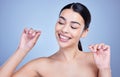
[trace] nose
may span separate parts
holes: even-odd
[[[68,33],[69,31],[69,26],[68,25],[64,25],[63,29],[62,27],[62,32],[64,33]]]

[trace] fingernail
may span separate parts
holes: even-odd
[[[95,52],[96,52],[95,48],[94,51]]]
[[[31,35],[34,36],[35,36],[35,32]]]
[[[102,47],[98,46],[98,50],[99,49]]]

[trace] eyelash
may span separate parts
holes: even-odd
[[[65,24],[59,21],[57,22],[61,25],[63,25]],[[72,26],[70,27],[73,29],[78,29]]]
[[[73,29],[78,29],[72,26],[70,27]]]
[[[61,25],[63,25],[65,24],[59,21],[58,23]]]

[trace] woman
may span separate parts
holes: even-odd
[[[18,48],[11,58],[3,65],[0,71],[0,77],[111,77],[110,58],[110,47],[107,45],[106,45],[103,43],[89,46],[91,52],[82,52],[82,48],[79,39],[84,37],[87,35],[89,26],[91,20],[91,16],[88,9],[82,4],[80,3],[73,3],[66,5],[60,12],[59,18],[56,24],[55,31],[56,38],[58,42],[59,46],[59,50],[54,54],[48,57],[44,57],[33,60],[24,65],[22,68],[15,72],[14,72],[19,63],[20,63],[27,54],[33,47],[37,41],[41,33],[40,31],[34,30],[32,28],[30,29],[24,29],[23,33],[22,34],[20,43]]]

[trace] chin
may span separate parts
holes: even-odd
[[[57,32],[56,35],[57,40],[60,48],[67,48],[73,46],[73,41],[72,43],[73,39],[72,41],[72,36],[64,34],[60,32]]]
[[[68,48],[73,46],[73,42],[72,44],[71,40],[67,41],[66,40],[62,40],[62,41],[58,39],[58,43],[60,48]]]

